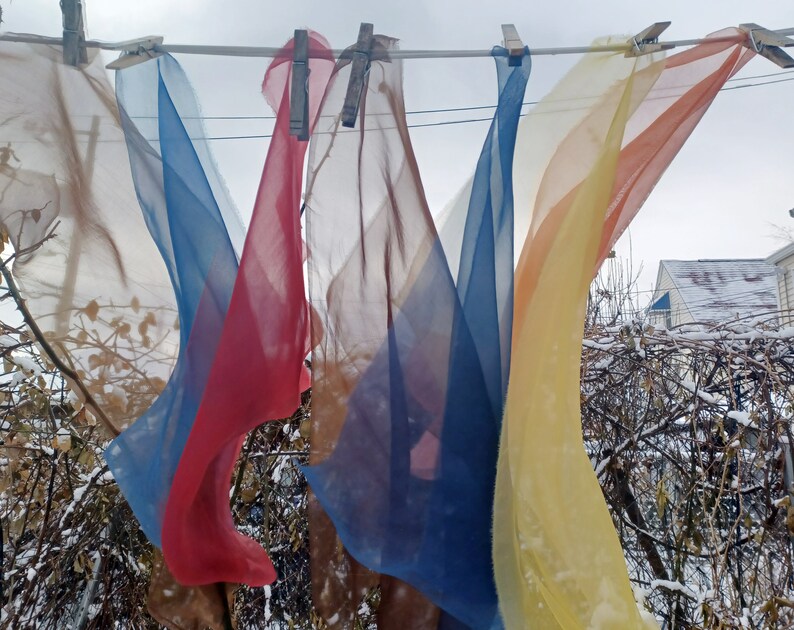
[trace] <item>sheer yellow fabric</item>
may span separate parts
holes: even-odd
[[[646,623],[635,603],[618,539],[582,441],[579,388],[579,366],[585,305],[613,187],[627,120],[651,90],[665,64],[657,56],[631,60],[615,54],[588,55],[541,104],[540,111],[569,109],[541,136],[532,163],[517,160],[516,169],[531,169],[515,175],[538,183],[535,189],[516,199],[517,216],[530,193],[534,195],[528,233],[516,272],[516,301],[511,371],[501,443],[494,511],[494,567],[502,612],[507,629],[546,628],[638,629]],[[569,100],[575,85],[584,99]],[[537,113],[534,124],[541,124],[543,114]],[[603,92],[587,91],[584,85]]]

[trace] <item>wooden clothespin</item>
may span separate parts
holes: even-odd
[[[119,70],[133,66],[158,57],[164,54],[155,50],[157,46],[163,43],[163,36],[147,36],[142,38],[121,42],[114,48],[121,52],[120,56],[105,67],[108,69],[115,70]]]
[[[658,39],[662,32],[666,30],[670,25],[671,21],[656,22],[627,41],[631,48],[625,52],[625,57],[635,57],[673,48],[673,44],[659,44]]]
[[[309,103],[308,94],[309,86],[308,82],[309,70],[309,42],[308,31],[304,29],[295,29],[294,34],[294,42],[290,99],[290,124],[289,133],[302,141],[309,140]]]
[[[88,62],[85,44],[85,39],[82,0],[61,0],[60,4],[62,13],[63,31],[62,45],[63,49],[63,60],[65,64],[77,67]]]
[[[760,55],[770,60],[781,68],[794,68],[794,59],[781,48],[794,46],[794,39],[784,36],[753,23],[747,23],[739,25],[739,28],[747,32],[749,42],[748,46]]]
[[[522,61],[525,54],[525,47],[514,24],[502,24],[503,40],[505,49],[508,51],[508,66],[518,66],[522,65]]]
[[[374,34],[373,23],[361,23],[357,42],[352,51],[352,57],[350,77],[341,116],[342,126],[354,129],[358,113],[361,97],[370,63],[370,58]]]

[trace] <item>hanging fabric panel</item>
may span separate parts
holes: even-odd
[[[169,569],[180,583],[191,585],[219,582],[237,582],[258,586],[272,582],[277,576],[262,544],[236,531],[229,505],[230,477],[246,433],[266,420],[288,418],[300,404],[300,393],[310,385],[304,360],[309,350],[308,315],[303,276],[303,249],[300,230],[300,215],[303,163],[307,144],[289,135],[292,42],[280,52],[267,71],[262,91],[277,115],[275,131],[269,149],[229,311],[201,405],[174,479],[163,526],[163,553]],[[310,34],[309,120],[315,117],[334,64],[330,50],[322,37]]]
[[[656,623],[639,612],[633,600],[619,543],[589,460],[583,448],[579,404],[579,370],[582,330],[588,286],[593,274],[724,84],[750,57],[740,45],[744,37],[735,29],[714,34],[719,37],[735,36],[735,41],[707,43],[663,61],[648,59],[626,60],[616,55],[591,55],[578,64],[545,100],[547,108],[564,106],[565,94],[575,93],[575,86],[600,72],[609,78],[600,85],[615,85],[587,107],[586,115],[568,117],[576,122],[566,137],[553,148],[542,175],[528,171],[527,178],[539,182],[523,251],[516,272],[516,310],[513,357],[497,477],[494,530],[494,561],[501,608],[507,628],[523,628],[528,624],[552,628],[636,628]],[[527,163],[516,157],[516,179],[522,176],[518,168]],[[526,124],[543,124],[537,116]]]
[[[176,582],[168,570],[159,551],[155,550],[152,565],[150,586],[147,595],[147,611],[158,622],[170,630],[228,630],[231,616],[230,612],[234,610],[234,595],[237,588],[236,584],[215,584],[200,586],[186,587]]]
[[[0,92],[0,221],[16,253],[12,271],[29,310],[53,349],[74,369],[96,404],[87,408],[96,417],[108,421],[110,433],[115,435],[142,414],[162,391],[174,367],[179,345],[174,294],[166,269],[149,234],[136,199],[118,109],[99,54],[89,49],[89,63],[79,69],[62,64],[62,48],[0,41]]]
[[[514,347],[496,486],[494,539],[494,563],[501,607],[506,626],[513,630],[531,625],[546,628],[642,628],[639,611],[634,603],[617,537],[582,444],[578,382],[584,309],[605,213],[610,198],[623,132],[634,102],[643,98],[653,81],[639,82],[634,69],[642,60],[628,60],[630,75],[623,79],[620,66],[613,77],[618,83],[559,147],[541,183],[538,199],[553,202],[551,207],[536,204],[532,220],[560,216],[558,229],[541,233],[552,239],[544,245],[542,264],[527,300],[527,274],[522,264],[528,247],[539,247],[530,232],[516,275],[516,311]],[[584,71],[604,71],[602,55],[591,55],[579,64],[569,76]],[[564,194],[569,182],[574,184],[573,194]]]
[[[756,53],[743,45],[747,37],[746,33],[737,28],[728,28],[706,36],[724,41],[706,42],[669,57],[664,70],[647,97],[639,106],[628,123],[616,175],[616,183],[608,209],[597,261],[599,266],[649,195],[651,191],[708,109],[719,91]]]
[[[207,154],[196,98],[179,64],[169,55],[117,72],[117,91],[138,198],[151,232],[171,276],[179,311],[180,353],[176,369],[162,395],[136,423],[109,445],[104,458],[149,539],[160,547],[163,513],[173,478],[205,388],[237,270],[237,258],[223,219],[236,216],[224,189],[213,190],[206,172],[215,170]]]
[[[498,617],[490,551],[491,508],[498,437],[509,362],[513,284],[512,158],[517,124],[530,64],[509,68],[506,58],[498,55],[499,105],[477,167],[461,246],[457,288],[427,208],[406,127],[401,90],[401,65],[394,60],[372,62],[356,132],[341,131],[332,117],[312,141],[306,209],[309,234],[310,296],[322,330],[313,358],[313,403],[312,464],[305,472],[313,491],[332,520],[346,549],[366,567],[407,581],[460,622],[475,627],[490,627]],[[326,100],[324,112],[340,110],[349,76],[343,67]],[[380,37],[379,44],[390,49],[395,41]]]
[[[359,291],[373,296],[371,306],[380,308],[385,278],[382,267],[361,282],[357,269],[360,232],[378,214],[382,223],[393,217],[380,207],[391,196],[390,185],[399,199],[394,203],[420,217],[422,224],[412,221],[400,222],[410,234],[399,261],[408,265],[433,238],[418,177],[412,154],[406,161],[407,132],[404,125],[394,125],[395,111],[399,119],[403,102],[391,92],[400,88],[399,67],[387,62],[376,62],[369,74],[369,86],[381,85],[390,91],[380,99],[372,98],[373,86],[366,89],[362,98],[361,117],[366,112],[366,135],[361,136],[362,120],[352,132],[340,128],[337,116],[342,107],[349,75],[349,62],[343,59],[338,66],[338,74],[324,104],[324,111],[312,140],[306,210],[309,239],[309,293],[314,296],[313,309],[319,312],[312,325],[314,350],[312,360],[313,391],[312,428],[310,461],[316,461],[332,451],[344,416],[346,389],[356,386],[356,374],[344,372],[359,365],[363,371],[385,336],[386,323],[362,320],[361,325],[338,317],[338,324],[328,317],[328,308],[347,308],[343,294],[326,303],[325,296],[332,279],[349,261],[351,299],[357,303]],[[346,629],[352,625],[363,594],[380,583],[384,604],[378,608],[378,628],[419,627],[436,628],[439,611],[415,590],[392,577],[373,574],[351,557],[336,538],[335,529],[311,493],[309,506],[313,592],[315,603],[331,629]],[[362,350],[336,359],[344,371],[335,373],[324,368],[326,343],[330,344],[329,352],[347,352],[340,342],[358,344]],[[375,160],[351,158],[364,145]],[[391,40],[379,37],[375,49],[380,55]],[[356,161],[360,165],[362,180],[371,179],[359,188]],[[345,276],[336,283],[342,292],[347,290]],[[383,81],[385,64],[390,70],[387,83]],[[316,203],[311,202],[313,189],[319,189]],[[334,332],[344,326],[344,335]],[[322,165],[317,178],[311,176]],[[374,252],[379,242],[369,248]]]

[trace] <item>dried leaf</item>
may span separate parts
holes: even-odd
[[[656,491],[656,495],[657,513],[659,518],[662,519],[664,515],[665,509],[669,499],[669,497],[665,486],[664,479],[660,479],[657,485]]]
[[[103,365],[104,363],[102,355],[98,354],[93,354],[88,356],[88,366],[91,371],[95,371],[99,367]]]
[[[98,314],[100,308],[96,300],[93,300],[87,304],[83,311],[89,319],[92,322],[96,321]]]
[[[52,447],[62,452],[68,452],[72,447],[72,438],[70,434],[64,433],[59,433],[53,438],[52,443]]]
[[[82,465],[89,469],[93,468],[96,462],[94,455],[89,448],[84,448],[78,456],[77,461]]]
[[[240,497],[244,503],[252,503],[256,498],[258,494],[257,488],[253,487],[247,487],[241,490]]]

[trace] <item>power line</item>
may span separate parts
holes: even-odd
[[[458,120],[450,120],[422,123],[407,124],[407,128],[423,128],[493,121],[493,117],[483,117]],[[268,134],[233,135],[221,136],[196,136],[189,138],[193,140],[220,141],[229,140],[266,139],[273,138],[273,133]],[[470,111],[497,108],[493,105],[487,106],[475,106],[455,108],[444,108],[428,110],[414,110],[405,114],[430,113],[447,113],[459,111]],[[794,77],[722,88],[718,91],[727,91],[750,87],[756,87],[785,82],[794,81]],[[200,119],[204,120],[225,119],[276,119],[272,116],[209,117],[184,117],[188,119]],[[746,80],[754,78],[761,78],[767,76],[775,76],[789,73],[783,72],[766,75],[758,75],[758,77],[745,77],[737,80]],[[537,104],[541,101],[528,101],[521,104],[525,106]],[[337,134],[350,133],[356,133],[355,130],[342,130],[336,132]],[[578,100],[586,100],[595,97],[580,97],[576,99],[564,99],[565,101]],[[39,142],[35,140],[12,140],[16,143],[31,142]],[[155,116],[132,117],[132,118],[145,119],[157,119]],[[123,140],[101,140],[97,142],[123,142]],[[543,114],[550,114],[560,110],[549,110]],[[158,139],[147,139],[148,142],[156,142]],[[327,134],[332,132],[316,132],[320,134]],[[521,113],[522,118],[530,113]]]
[[[439,113],[447,113],[495,109],[497,105],[481,105],[477,106],[468,106],[405,111],[406,115],[423,115]],[[213,116],[196,116],[182,117],[186,119],[217,120],[276,120],[276,115],[237,115]],[[780,72],[731,78],[726,82],[744,81],[763,78],[776,77],[783,75],[794,74],[794,69]],[[728,90],[782,82],[793,79],[781,79],[754,84],[722,88],[726,91]],[[137,120],[144,119],[156,119],[156,116],[130,116]],[[537,105],[540,101],[527,101],[522,103],[522,106]],[[586,100],[594,97],[580,97],[576,99],[563,99],[567,102],[571,100]]]
[[[781,79],[752,84],[732,86],[726,87],[719,91],[726,91],[740,89],[748,87],[753,87],[778,83],[794,80],[794,78],[788,78],[784,79]]]
[[[419,128],[444,126],[482,122],[489,122],[493,120],[492,116],[491,117],[474,118],[459,120],[435,121],[437,122],[407,124],[407,128]],[[272,138],[273,134],[253,134],[251,135],[221,136],[212,136],[192,138],[200,140],[201,139],[209,141],[253,139],[263,139]],[[723,87],[718,91],[727,91],[750,87],[756,87],[785,82],[794,81],[794,77],[790,77],[783,79],[749,84],[738,86]],[[433,110],[439,113],[458,111],[458,108]],[[339,131],[335,133],[352,133],[356,130]],[[523,103],[526,105],[538,104],[538,101]],[[476,109],[484,109],[495,106],[483,106]],[[521,116],[527,116],[529,113],[522,113]]]

